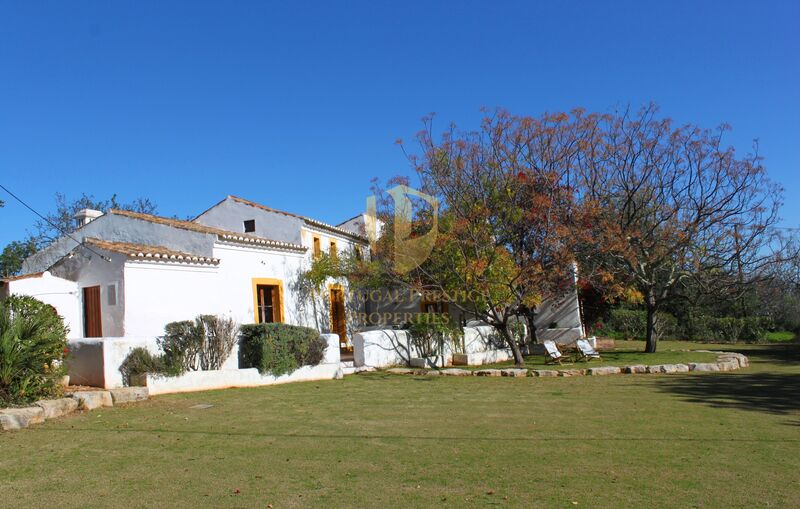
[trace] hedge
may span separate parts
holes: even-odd
[[[756,342],[766,339],[767,333],[773,326],[772,320],[766,317],[749,317],[745,318],[727,317],[714,317],[702,315],[691,315],[680,323],[673,315],[659,311],[656,316],[656,331],[658,339],[675,338],[697,341],[720,342]],[[619,308],[611,310],[608,321],[596,332],[617,339],[644,339],[646,335],[647,314],[644,310]]]
[[[290,373],[301,366],[318,364],[322,361],[327,345],[327,341],[321,337],[317,330],[306,327],[277,323],[263,323],[265,324],[243,325],[240,329],[240,350],[242,367],[256,367],[262,375],[269,373],[275,376]]]
[[[621,308],[611,310],[609,319],[606,325],[603,329],[603,333],[619,339],[645,339],[647,331],[647,315],[646,311]],[[673,337],[676,333],[678,328],[677,320],[673,315],[663,312],[656,312],[656,333],[657,339],[661,339]]]

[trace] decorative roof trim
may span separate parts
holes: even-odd
[[[212,227],[193,222],[161,217],[148,214],[112,209],[109,213],[141,220],[163,225],[170,227],[202,233],[215,235],[221,240],[251,245],[260,245],[266,247],[272,247],[282,249],[293,249],[305,251],[305,247],[298,244],[287,243],[255,236],[230,231]]]
[[[220,260],[216,258],[196,255],[172,250],[162,246],[148,246],[121,242],[109,241],[93,238],[86,238],[83,242],[94,247],[125,255],[130,259],[141,261],[164,262],[205,265],[218,265]]]
[[[304,252],[309,248],[297,244],[271,240],[258,237],[254,237],[238,234],[231,234],[218,235],[220,241],[262,247],[300,252]]]

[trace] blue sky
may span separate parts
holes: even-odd
[[[125,200],[144,195],[158,203],[160,214],[184,216],[198,213],[230,193],[336,224],[362,210],[371,180],[409,172],[408,164],[394,140],[414,137],[422,116],[434,111],[441,126],[453,120],[464,129],[477,127],[481,107],[502,107],[523,115],[581,107],[602,111],[656,100],[665,116],[710,127],[726,121],[735,128],[728,141],[745,152],[757,136],[771,176],[786,187],[785,225],[800,225],[800,39],[798,2],[615,2],[602,5],[598,2],[284,2],[0,2],[0,181],[42,211],[50,210],[56,191],[76,198],[83,191],[102,198],[116,192]],[[6,205],[0,212],[0,245],[23,236],[36,218],[6,195]]]

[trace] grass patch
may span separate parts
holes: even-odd
[[[795,336],[794,332],[788,331],[777,331],[773,332],[768,332],[766,336],[767,341],[772,342],[789,342],[794,340]]]
[[[349,376],[341,380],[163,396],[138,404],[99,410],[49,422],[20,432],[0,434],[0,475],[3,500],[13,501],[15,507],[311,507],[484,507],[493,505],[519,507],[800,507],[800,400],[800,347],[796,345],[720,345],[720,349],[741,351],[751,357],[753,367],[729,373],[552,378],[417,377],[374,374]],[[714,346],[677,343],[665,349],[708,348]],[[191,408],[199,404],[212,404],[210,409]]]
[[[650,365],[687,363],[692,362],[714,362],[716,358],[715,354],[705,352],[685,351],[693,348],[708,350],[708,345],[699,345],[691,343],[668,341],[659,342],[659,351],[652,354],[644,353],[644,341],[617,341],[616,349],[600,351],[601,359],[597,360],[575,362],[568,367],[575,368],[584,368],[602,366],[622,366],[640,364]],[[525,358],[525,367],[529,369],[554,369],[552,364],[545,364],[545,359],[543,355],[532,355]],[[489,365],[464,367],[468,369],[506,368],[514,366],[513,360]],[[561,350],[565,353],[564,365],[568,364],[573,357],[573,352]]]

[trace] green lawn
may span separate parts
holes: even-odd
[[[685,351],[689,349],[695,349],[712,350],[706,345],[700,345],[682,342],[666,341],[660,343],[658,352],[651,354],[644,353],[644,341],[616,341],[616,348],[612,351],[600,351],[601,358],[588,361],[573,362],[573,352],[564,351],[563,369],[582,369],[599,366],[622,366],[640,364],[650,365],[686,363],[693,362],[713,362],[717,359],[715,354],[702,352]],[[526,357],[525,367],[531,369],[562,369],[561,365],[545,364],[544,355],[534,355]],[[469,367],[469,369],[504,368],[513,367],[513,361],[509,361],[485,366]],[[719,349],[719,345],[711,345]]]
[[[711,348],[742,351],[751,357],[752,368],[728,373],[552,378],[419,377],[374,374],[348,376],[343,380],[157,397],[139,404],[97,411],[53,421],[20,432],[0,433],[0,505],[7,507],[262,507],[487,507],[800,507],[800,347],[796,345],[711,346]],[[666,342],[661,349],[705,348],[710,346]],[[192,409],[196,404],[213,404],[209,409]]]

